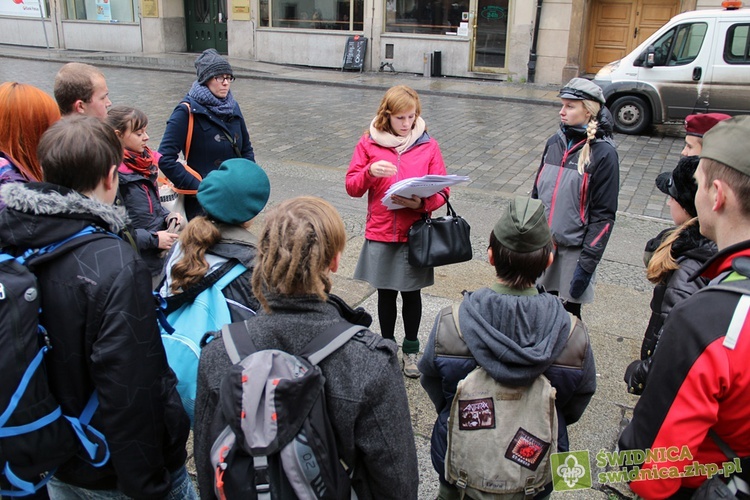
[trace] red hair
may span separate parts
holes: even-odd
[[[54,123],[59,120],[61,116],[59,108],[55,100],[47,93],[31,85],[14,82],[6,82],[0,85],[0,150],[10,157],[25,178],[31,181],[41,181],[43,177],[42,170],[37,155],[37,147],[43,133]]]

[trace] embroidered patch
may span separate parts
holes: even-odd
[[[459,400],[459,430],[468,430],[491,429],[495,429],[495,416],[494,403],[492,398],[482,398],[484,399],[466,400]]]
[[[533,471],[537,469],[550,446],[550,443],[543,441],[522,428],[519,428],[506,451],[505,456],[508,459],[520,465]]]

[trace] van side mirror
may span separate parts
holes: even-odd
[[[653,45],[649,45],[644,53],[644,61],[643,66],[649,68],[654,67],[655,63],[655,49]]]

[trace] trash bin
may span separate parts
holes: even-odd
[[[433,72],[433,54],[430,52],[424,52],[424,56],[423,77],[431,77]]]

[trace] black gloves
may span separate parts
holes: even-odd
[[[570,284],[570,288],[569,292],[571,297],[574,299],[578,299],[584,292],[590,283],[593,273],[589,273],[586,271],[578,264],[575,269],[573,277]]]

